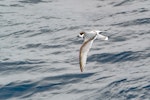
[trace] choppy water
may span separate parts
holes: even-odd
[[[0,100],[78,100],[150,100],[150,0],[0,0]],[[82,74],[80,71],[78,61],[78,57],[79,49],[82,43],[82,40],[76,37],[79,32],[85,30],[91,30],[93,29],[105,31],[105,35],[109,37],[109,41],[104,41],[96,40],[88,56],[87,66]]]

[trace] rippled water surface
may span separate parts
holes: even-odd
[[[150,100],[150,0],[0,0],[0,100]],[[86,30],[92,30],[94,29],[104,31],[105,35],[109,37],[108,41],[95,40],[93,45],[88,55],[87,64],[83,73],[80,72],[78,60],[79,49],[83,41],[84,40],[77,38],[78,32]]]

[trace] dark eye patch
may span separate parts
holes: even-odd
[[[80,35],[82,35],[86,32],[80,32]]]

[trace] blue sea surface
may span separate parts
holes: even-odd
[[[0,100],[150,100],[150,0],[0,0]],[[105,35],[109,37],[109,41],[95,40],[91,49],[88,55],[87,64],[82,73],[80,72],[79,63],[79,50],[83,40],[77,37],[80,31],[85,31],[87,30],[99,30],[103,31]]]

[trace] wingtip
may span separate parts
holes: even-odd
[[[83,67],[84,66],[80,65],[80,71],[83,72]]]
[[[83,72],[83,70],[84,69],[80,68],[80,71]]]

